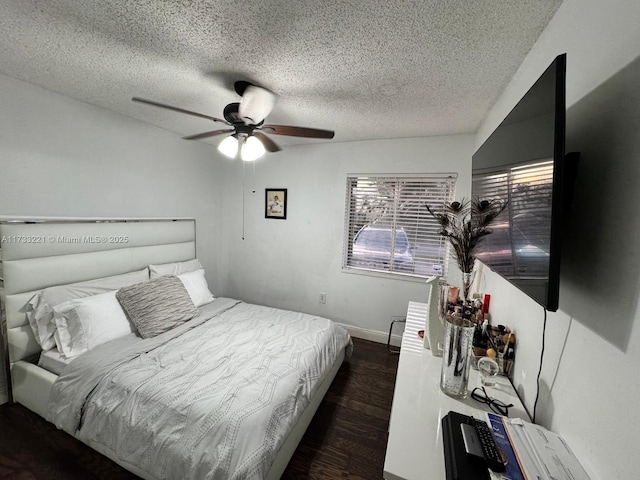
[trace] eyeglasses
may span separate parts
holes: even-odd
[[[496,399],[490,398],[487,393],[484,387],[475,387],[471,394],[472,398],[477,401],[488,404],[493,412],[504,416],[508,416],[508,408],[515,406],[512,404],[508,405],[501,401]]]

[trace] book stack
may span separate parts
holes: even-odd
[[[567,444],[560,436],[538,425],[515,418],[510,418],[487,412],[484,419],[491,427],[496,445],[504,463],[504,470],[499,472],[486,468],[481,457],[467,453],[461,431],[461,424],[468,424],[470,417],[455,412],[451,412],[442,419],[445,462],[447,480],[591,480]]]

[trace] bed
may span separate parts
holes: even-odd
[[[10,397],[139,476],[148,479],[172,478],[279,479],[339,368],[353,346],[347,332],[326,318],[245,303],[234,299],[215,297],[209,292],[196,253],[194,219],[163,220],[53,220],[31,222],[0,222],[3,293],[1,298],[5,363],[10,374],[9,391]],[[33,320],[44,311],[56,319],[43,325]],[[64,299],[54,309],[45,310],[53,298]]]

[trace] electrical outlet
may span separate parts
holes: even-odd
[[[324,292],[320,292],[319,295],[319,303],[322,304],[326,304],[326,293]]]

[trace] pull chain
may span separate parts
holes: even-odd
[[[252,163],[252,193],[254,194],[256,193],[255,184],[255,159]]]
[[[242,179],[243,179],[242,183],[243,187],[242,188],[242,240],[245,240],[245,163],[243,160],[242,165]]]
[[[242,180],[243,178],[242,187],[242,240],[245,240],[245,195],[246,185],[245,166],[246,162],[244,160],[242,163]],[[255,161],[252,161],[252,194],[256,194],[255,183]]]

